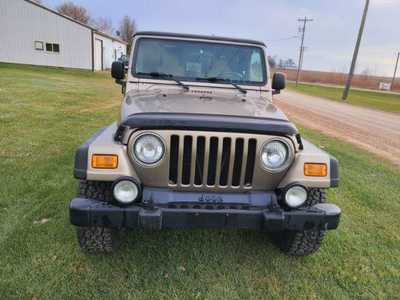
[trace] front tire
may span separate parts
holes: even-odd
[[[293,256],[305,256],[313,254],[319,250],[325,235],[326,230],[314,229],[299,231],[291,231],[287,230],[280,232],[273,233],[272,237],[274,242],[282,251],[288,255]],[[306,204],[309,208],[310,207],[317,204],[326,202],[326,191],[323,189],[316,189],[318,188],[309,190],[309,195]]]
[[[113,253],[118,247],[120,243],[120,235],[117,229],[95,226],[90,227],[77,227],[77,236],[80,247],[85,252],[89,254]],[[106,182],[89,181],[81,180],[79,183],[78,196],[104,202],[110,202],[113,200],[112,195],[112,183]]]
[[[89,181],[84,180],[80,180],[79,183],[78,192],[78,196],[81,196],[85,198],[96,200],[104,202],[112,202],[113,200],[112,188],[112,184],[111,182]]]

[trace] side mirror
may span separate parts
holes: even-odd
[[[279,94],[281,90],[285,89],[286,85],[286,78],[284,74],[282,73],[276,73],[273,75],[272,84],[273,94]]]
[[[111,74],[112,76],[117,82],[122,80],[125,79],[125,67],[123,63],[117,61],[112,63]]]

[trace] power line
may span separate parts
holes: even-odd
[[[343,101],[346,101],[348,96],[352,81],[356,65],[359,50],[365,25],[367,15],[369,6],[369,0],[366,0],[362,19],[355,48],[353,55],[352,61],[348,77],[346,83],[342,98]]]
[[[298,22],[303,22],[303,26],[300,30],[302,33],[301,43],[299,57],[297,74],[296,81],[296,88],[298,85],[299,80],[300,76],[300,72],[302,67],[304,54],[305,47],[304,46],[304,41],[306,28],[307,22],[312,22],[313,20],[306,17],[303,19],[298,18]]]
[[[274,40],[269,40],[269,41],[267,40],[268,43],[275,42],[290,40],[299,38],[299,36],[292,36],[290,37],[282,38]]]
[[[391,89],[392,91],[395,83],[395,81],[397,72],[399,61],[400,56],[400,52],[399,51],[397,55],[397,59],[396,61],[394,73],[393,78],[391,84]]]

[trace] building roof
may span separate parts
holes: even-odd
[[[255,40],[245,39],[234,38],[224,37],[214,36],[198,35],[188,34],[174,33],[164,32],[146,31],[143,31],[135,33],[135,35],[160,36],[173,37],[184,38],[201,39],[210,40],[221,41],[239,43],[251,44],[263,46],[266,46],[264,42]]]
[[[61,14],[58,12],[50,8],[31,0],[23,0],[31,4],[41,8],[59,16],[66,19],[79,25],[87,28],[100,35],[108,38],[114,41],[116,41],[124,44],[126,45],[129,44],[119,38],[100,31],[93,27],[86,24],[80,22],[68,16]]]

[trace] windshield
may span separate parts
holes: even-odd
[[[254,46],[245,46],[217,43],[166,39],[140,38],[136,45],[133,69],[134,76],[143,77],[154,77],[154,75],[165,78],[173,78],[184,81],[197,81],[228,82],[247,85],[264,85],[266,76],[264,54],[262,48]]]

